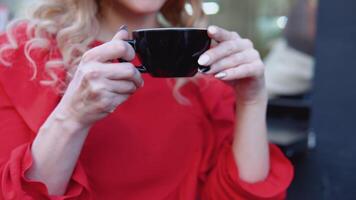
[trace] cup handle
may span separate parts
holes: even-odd
[[[148,72],[146,68],[142,65],[138,65],[140,66],[135,66],[139,72],[143,73],[147,73]],[[136,52],[135,44],[137,42],[134,40],[124,40],[127,42],[133,47]],[[118,58],[119,62],[129,62],[123,59],[119,58],[119,60]]]

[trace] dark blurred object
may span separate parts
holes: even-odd
[[[314,51],[316,8],[316,1],[310,0],[297,0],[291,8],[283,38],[277,41],[270,53],[266,58],[266,80],[267,88],[270,98],[268,106],[268,123],[270,140],[279,145],[286,154],[291,158],[308,153],[308,150],[314,148],[316,144],[315,134],[311,131],[310,124],[311,106],[310,91],[314,74]]]
[[[318,141],[316,151],[309,152],[308,156],[298,162],[295,169],[295,179],[293,184],[289,191],[289,200],[316,200],[320,199],[325,200],[354,200],[356,196],[356,176],[355,172],[356,166],[355,158],[356,152],[356,124],[355,120],[356,110],[356,92],[355,88],[356,84],[356,62],[355,58],[356,46],[356,19],[355,15],[356,5],[356,1],[346,0],[321,0],[318,18],[318,30],[316,48],[316,66],[314,86],[312,98],[312,113],[311,124],[313,130],[317,136]]]
[[[308,149],[314,148],[316,144],[315,140],[315,136],[310,130],[310,116],[311,104],[309,95],[303,95],[299,96],[288,96],[280,97],[270,100],[268,106],[267,115],[267,119],[269,134],[269,139],[274,143],[281,147],[287,156],[291,158],[299,155],[307,153]]]
[[[315,1],[309,0],[298,0],[292,8],[290,12],[284,34],[288,44],[293,48],[297,50],[305,53],[310,55],[314,55],[316,24],[316,5]]]
[[[270,140],[278,145],[291,160],[296,168],[296,177],[293,182],[287,199],[304,199],[305,193],[298,193],[301,184],[309,185],[315,183],[315,181],[305,180],[305,176],[311,175],[305,172],[303,166],[308,163],[309,156],[315,151],[309,151],[317,146],[316,136],[311,127],[311,117],[312,103],[310,94],[314,76],[314,53],[316,6],[315,1],[305,0],[297,0],[290,12],[283,38],[276,42],[270,53],[266,59],[266,80],[267,88],[270,98],[268,106],[267,119]]]

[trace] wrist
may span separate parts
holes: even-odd
[[[65,133],[72,134],[86,132],[91,128],[91,125],[82,123],[80,120],[78,120],[76,116],[66,110],[59,107],[57,107],[52,113],[45,124],[50,126],[54,126],[61,127]]]
[[[265,84],[264,77],[260,78],[252,78],[241,80],[239,80],[236,84],[235,88],[236,100],[237,105],[241,106],[256,105],[267,105],[268,97],[268,96]]]
[[[236,117],[242,117],[245,115],[253,115],[257,118],[263,119],[264,120],[266,115],[267,109],[268,99],[267,95],[260,94],[262,95],[257,98],[251,99],[248,101],[239,101],[239,99],[237,99],[236,104],[236,112],[238,116]]]
[[[239,95],[236,96],[236,103],[237,107],[246,106],[252,106],[257,107],[259,106],[266,107],[268,102],[268,97],[267,92],[264,88],[263,90],[259,91],[248,97],[242,97]]]

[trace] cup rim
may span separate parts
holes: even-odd
[[[207,28],[203,28],[187,27],[166,27],[162,28],[149,28],[137,29],[132,32],[152,31],[158,31],[169,30],[176,31],[189,30],[187,31],[194,30],[207,31]]]

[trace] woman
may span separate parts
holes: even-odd
[[[125,23],[132,29],[161,26],[156,18],[161,15],[174,26],[188,26],[199,22],[201,10],[199,1],[191,1],[195,11],[193,16],[184,15],[184,1],[162,0],[100,0],[96,1],[78,0],[48,0],[41,3],[34,13],[34,20],[24,23],[19,23],[9,27],[7,33],[1,36],[0,135],[2,143],[0,150],[0,199],[120,199],[130,200],[143,199],[282,199],[294,173],[289,162],[275,146],[267,144],[265,114],[267,100],[261,59],[249,40],[240,38],[239,34],[214,26],[209,26],[209,36],[219,43],[200,57],[199,64],[211,66],[211,70],[188,81],[184,79],[169,81],[139,74],[132,63],[111,63],[113,59],[122,58],[126,60],[134,59],[134,50],[123,40],[130,39],[124,25],[116,32],[117,27]]]

